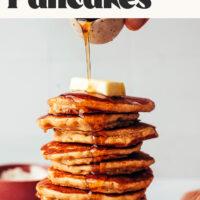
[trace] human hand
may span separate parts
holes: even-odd
[[[200,200],[200,190],[196,190],[196,191],[189,192],[184,195],[181,200]]]
[[[96,19],[92,21],[90,31],[90,42],[96,44],[103,44],[107,43],[111,41],[120,33],[124,26],[125,25],[128,29],[132,31],[136,31],[142,28],[146,23],[149,19],[143,18],[133,18],[119,19],[115,18],[113,19],[107,18],[105,19]],[[83,36],[83,31],[81,27],[80,23],[77,19],[74,19],[70,20],[73,27],[79,34],[82,38]],[[83,21],[86,22],[87,22],[87,20]]]

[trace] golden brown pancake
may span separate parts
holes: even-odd
[[[42,200],[59,200],[61,199],[50,198],[46,197],[42,197],[40,198],[38,194],[38,197]],[[139,200],[146,200],[146,197],[144,197]],[[92,196],[90,200],[93,200]],[[131,200],[134,200],[132,197]],[[68,200],[68,199],[67,198],[67,200]]]
[[[75,175],[54,169],[55,168],[50,168],[49,171],[48,169],[49,173],[48,179],[49,178],[53,184],[63,186],[75,188],[83,190],[88,190],[93,192],[109,194],[115,194],[113,193],[120,194],[130,192],[138,191],[144,189],[145,189],[149,186],[152,181],[153,177],[152,170],[148,169],[142,171],[127,175],[110,176],[104,175],[89,175],[85,176],[81,175]]]
[[[95,163],[87,165],[79,165],[71,166],[54,161],[52,165],[54,169],[58,169],[58,170],[67,172],[73,174],[79,174],[83,175],[94,174],[117,175],[122,174],[131,174],[134,172],[140,171],[147,168],[154,163],[154,159],[147,154],[146,154],[142,152],[138,152],[132,154],[125,158],[117,159],[109,161],[99,162],[101,163]]]
[[[106,129],[109,129],[128,126],[136,121],[140,114],[134,113],[131,114],[86,114],[81,116],[69,115],[61,115],[57,116],[51,115],[47,115],[43,117],[41,117],[38,121],[39,126],[46,131],[49,129],[53,128],[69,130],[86,131],[98,131]]]
[[[117,159],[126,157],[128,156],[124,154],[120,155],[117,155],[117,154],[115,155],[107,155],[94,157],[86,158],[71,159],[67,159],[65,158],[61,160],[58,160],[59,163],[60,161],[60,164],[64,164],[69,166],[76,165],[88,165],[88,164],[101,162],[103,161]],[[58,161],[56,160],[52,160],[53,162],[57,162]],[[141,149],[137,148],[139,149],[135,149],[139,151]]]
[[[38,195],[38,198],[40,198],[41,200],[60,200],[60,199],[58,199],[57,198],[55,199],[55,198],[48,198],[48,197],[39,197],[39,195]],[[138,200],[146,200],[146,197],[144,197]],[[94,200],[94,197],[90,197],[90,199],[89,200]],[[132,197],[130,200],[135,200],[135,198]],[[86,200],[88,200],[88,196]],[[72,199],[70,198],[70,200]],[[98,198],[98,200],[100,199]],[[125,200],[127,200],[127,198]],[[100,195],[99,195],[100,196]],[[96,197],[95,197],[96,198]],[[68,199],[67,199],[68,200]],[[84,200],[85,200],[85,199]],[[123,200],[124,200],[124,199]]]
[[[108,130],[104,130],[96,132],[71,131],[56,129],[54,135],[54,140],[59,142],[76,143],[80,143],[91,144],[107,146],[122,147],[130,146],[136,144],[141,141],[157,137],[158,135],[156,131],[155,127],[152,126],[147,124],[141,123],[137,123],[129,127],[116,129]]]
[[[54,185],[47,179],[44,180],[38,183],[36,188],[38,197],[42,199],[43,200],[139,200],[144,196],[145,190],[141,190],[136,192],[132,192],[123,194],[106,194],[94,193],[77,189],[66,187],[65,187]]]
[[[69,143],[65,143],[55,142],[53,141],[43,146],[41,149],[43,156],[48,160],[56,161],[65,164],[66,160],[76,159],[80,159],[89,158],[94,159],[97,157],[102,157],[104,156],[108,158],[108,159],[113,157],[115,154],[114,158],[115,158],[131,154],[135,152],[141,151],[140,150],[142,143],[129,147],[123,148],[117,148],[101,147],[90,145],[83,144]]]
[[[49,113],[52,114],[70,114],[91,113],[95,113],[99,112],[108,113],[126,113],[145,112],[149,112],[153,110],[155,106],[153,101],[144,98],[132,97],[128,96],[122,97],[108,97],[103,95],[97,94],[86,93],[82,92],[81,93],[73,92],[75,93],[70,93],[64,94],[54,98],[51,98],[48,102],[48,103],[50,107]]]
[[[38,197],[42,200],[61,200],[59,199],[52,198],[42,197],[40,198],[38,194]],[[138,200],[146,200],[146,198],[144,197],[140,199]],[[94,197],[92,197],[88,200],[94,200]],[[131,198],[130,200],[135,200],[135,198]],[[126,198],[125,200],[127,200]],[[96,197],[95,196],[95,198],[96,198]],[[87,199],[88,199],[88,198],[87,197]],[[67,198],[67,200],[68,200],[68,199]],[[70,200],[71,200],[71,199],[70,198]],[[85,199],[84,198],[84,200],[85,200]],[[99,200],[99,199],[98,198],[98,200]],[[124,200],[124,199],[123,198],[123,200]]]

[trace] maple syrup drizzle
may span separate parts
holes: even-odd
[[[83,34],[85,47],[86,57],[87,73],[87,77],[89,81],[91,78],[91,66],[90,51],[90,35],[91,27],[93,22],[94,21],[90,20],[79,19],[78,21],[81,26]]]
[[[84,31],[84,36],[85,46],[86,56],[87,72],[87,77],[90,81],[91,77],[91,67],[90,52],[90,34],[91,26],[91,22],[87,22],[84,27],[86,26],[86,29],[83,29],[87,31]]]

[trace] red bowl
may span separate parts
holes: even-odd
[[[0,178],[0,199],[3,200],[38,200],[38,198],[36,196],[36,189],[35,191],[36,184],[41,180],[36,180],[30,181],[32,180],[23,181],[1,180]],[[0,168],[0,174],[4,171],[10,169],[18,168],[18,167],[23,169],[25,171],[29,172],[31,166],[37,166],[46,169],[46,167],[39,165],[21,164],[12,164],[10,165],[1,165]]]

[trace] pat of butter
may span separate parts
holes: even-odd
[[[124,83],[105,80],[99,80],[83,78],[72,78],[70,84],[70,90],[73,91],[85,91],[91,93],[97,93],[102,94],[108,96],[124,96],[126,95]]]

